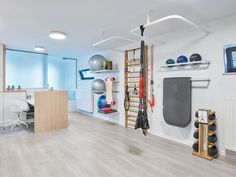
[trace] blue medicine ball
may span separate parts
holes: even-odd
[[[177,58],[177,63],[184,63],[188,62],[188,58],[186,56],[182,55]]]
[[[107,107],[107,104],[106,97],[107,96],[103,95],[99,97],[97,103],[98,109],[101,110],[103,108]]]

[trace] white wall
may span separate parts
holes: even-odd
[[[211,32],[208,36],[203,36],[199,31],[193,30],[187,30],[180,33],[174,33],[165,37],[171,39],[168,43],[160,47],[155,47],[154,58],[154,78],[155,84],[154,88],[156,99],[156,106],[153,114],[149,112],[149,116],[151,128],[150,133],[188,145],[192,145],[193,141],[194,121],[186,128],[179,128],[168,125],[164,122],[162,111],[162,97],[163,93],[162,82],[164,77],[182,77],[189,76],[193,78],[210,78],[211,80],[209,87],[205,89],[193,88],[192,93],[192,120],[194,120],[194,112],[200,108],[211,109],[216,111],[217,119],[217,133],[219,141],[218,142],[219,149],[221,154],[224,154],[224,128],[224,123],[226,118],[225,105],[224,100],[226,97],[236,95],[235,91],[236,85],[236,75],[222,75],[224,70],[223,55],[223,46],[229,44],[236,44],[236,23],[235,25],[236,16],[235,16],[204,24]],[[210,60],[211,62],[208,69],[198,69],[184,70],[180,69],[176,71],[161,69],[160,66],[164,64],[166,59],[171,58],[175,59],[182,54],[189,56],[194,53],[198,53],[202,55],[203,59]],[[115,62],[119,64],[120,74],[120,81],[124,80],[124,54],[113,52],[104,52],[102,54]],[[124,111],[123,107],[124,91],[124,84],[122,81],[120,84],[119,105],[121,105],[119,110],[120,114],[119,119],[119,124],[124,125]],[[89,58],[84,60],[79,66],[81,66],[88,62]]]

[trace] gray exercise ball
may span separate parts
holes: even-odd
[[[106,89],[106,87],[105,82],[101,79],[97,79],[93,81],[91,85],[92,85],[92,91],[93,91],[99,94],[103,93]]]
[[[101,55],[97,54],[97,55],[92,56],[89,61],[89,66],[90,64],[91,71],[95,71],[102,70],[102,64],[105,59],[105,57]]]

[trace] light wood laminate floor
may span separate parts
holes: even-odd
[[[126,129],[121,126],[77,113],[71,113],[69,116],[69,125],[68,129],[45,133],[40,134],[36,134],[22,130],[11,133],[4,133],[0,130],[0,177],[236,177],[236,161],[222,157],[212,161],[208,161],[191,155],[191,148],[187,146],[167,141],[161,138],[150,135],[144,137],[141,132],[130,129]]]

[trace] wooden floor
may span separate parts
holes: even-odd
[[[167,141],[158,137],[150,135],[144,137],[141,132],[127,129],[118,125],[100,120],[77,113],[70,113],[69,128],[63,130],[40,134],[36,134],[22,130],[11,133],[4,133],[1,130],[0,143],[0,177],[236,177],[236,162],[226,158],[222,157],[212,161],[208,161],[191,155],[191,148],[186,146]]]

